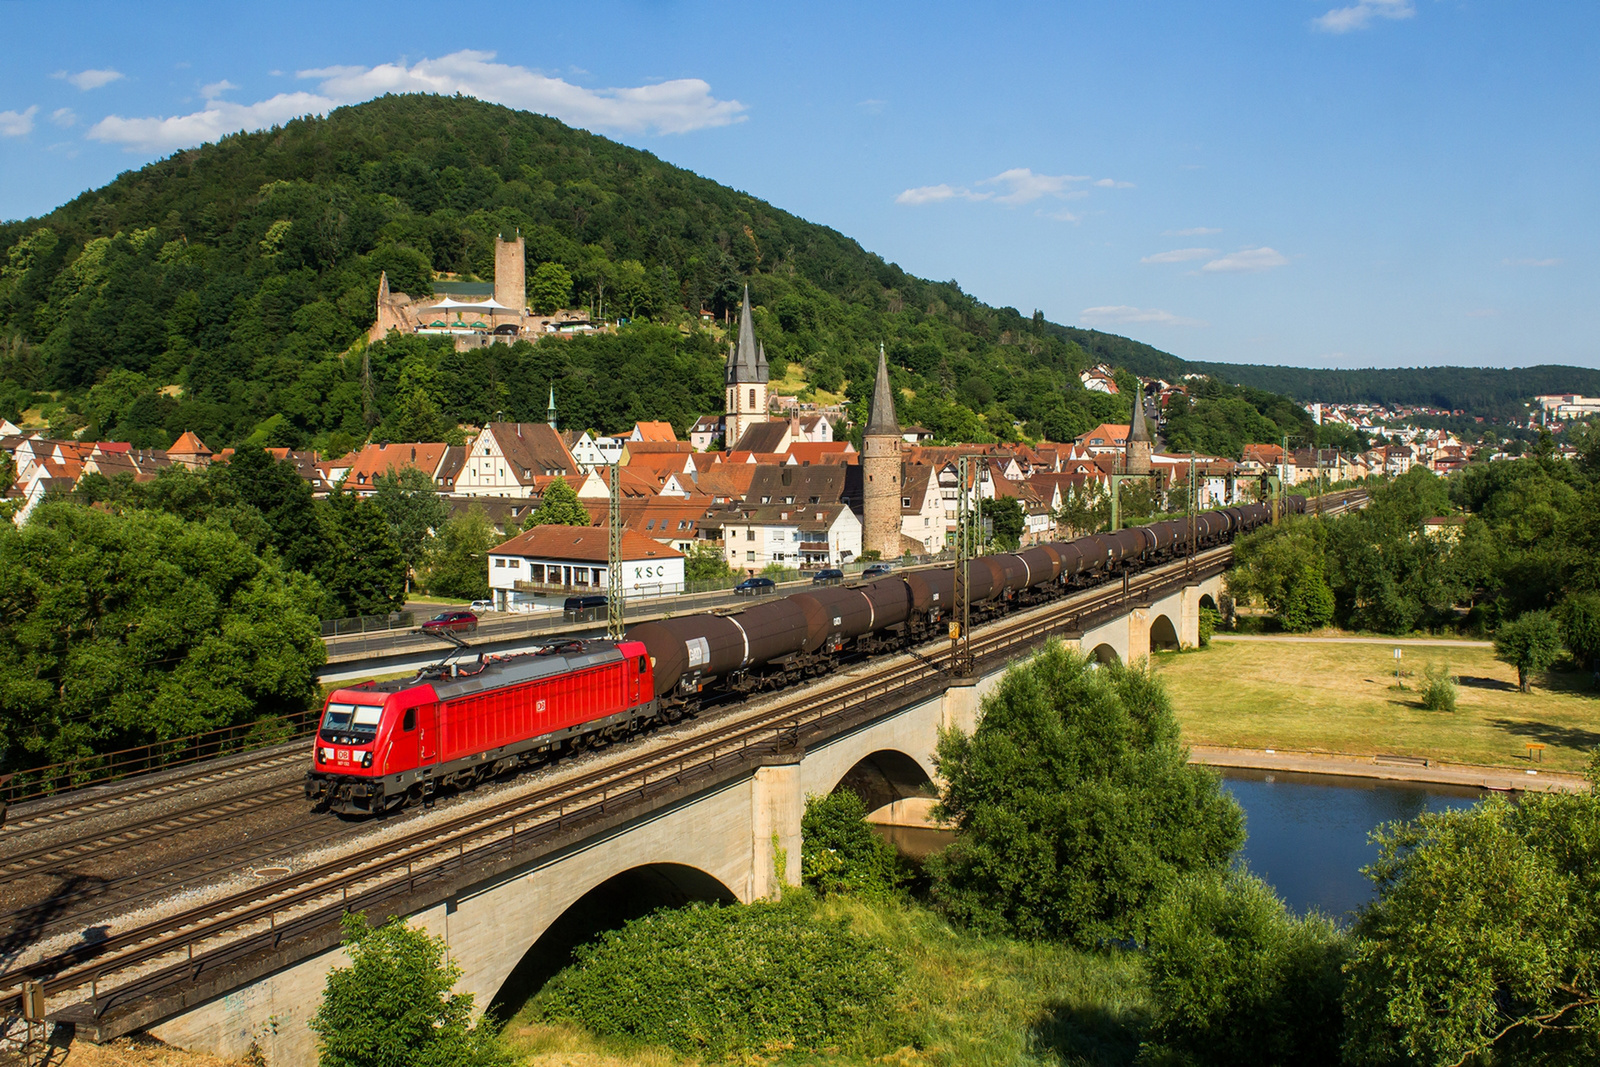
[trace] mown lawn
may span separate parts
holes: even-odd
[[[1404,691],[1396,691],[1392,645],[1254,641],[1214,643],[1210,649],[1154,655],[1152,665],[1168,685],[1187,743],[1246,748],[1418,756],[1459,763],[1529,768],[1528,742],[1545,743],[1542,766],[1556,771],[1581,772],[1600,741],[1600,692],[1590,687],[1589,672],[1551,673],[1536,677],[1532,694],[1517,691],[1515,670],[1495,659],[1490,648],[1413,646],[1403,648]],[[1444,664],[1460,681],[1458,710],[1452,714],[1423,709],[1416,690],[1425,665]]]

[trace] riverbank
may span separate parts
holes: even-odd
[[[1251,750],[1210,746],[1191,746],[1190,762],[1221,768],[1249,769],[1383,780],[1422,784],[1453,785],[1500,791],[1555,792],[1585,792],[1589,786],[1582,776],[1530,769],[1518,770],[1430,761],[1424,764],[1412,760],[1322,752],[1294,752],[1270,750]]]
[[[1186,741],[1195,749],[1266,755],[1268,750],[1344,768],[1312,773],[1345,773],[1344,759],[1375,768],[1363,775],[1420,781],[1439,764],[1463,768],[1462,774],[1495,775],[1508,780],[1582,776],[1600,740],[1600,692],[1591,688],[1588,672],[1539,674],[1532,694],[1518,691],[1515,669],[1494,659],[1492,648],[1462,641],[1407,646],[1392,640],[1364,638],[1317,640],[1276,637],[1253,640],[1217,640],[1210,649],[1152,655],[1152,667],[1167,685]],[[1415,684],[1428,664],[1439,664],[1460,680],[1457,711],[1437,712],[1423,708]],[[1371,763],[1373,757],[1404,757],[1379,766]],[[1397,664],[1405,687],[1396,689]]]

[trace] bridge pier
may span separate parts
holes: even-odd
[[[778,899],[784,886],[799,886],[801,878],[801,825],[805,807],[804,782],[800,758],[797,754],[793,762],[757,768],[752,785],[752,851],[750,867],[749,899]]]

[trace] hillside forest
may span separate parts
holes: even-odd
[[[1073,438],[1103,421],[1126,421],[1129,399],[1083,390],[1077,374],[1093,362],[1155,352],[1127,339],[1067,328],[975,300],[955,283],[920,280],[840,234],[633,149],[545,118],[463,98],[392,96],[175,154],[82,195],[43,218],[0,224],[0,416],[43,418],[53,433],[160,446],[191,429],[214,449],[245,444],[341,451],[367,440],[449,439],[459,423],[542,418],[553,385],[563,427],[613,431],[640,419],[668,420],[682,432],[698,415],[720,411],[725,319],[748,282],[777,393],[789,389],[863,408],[878,343],[888,349],[903,423],[927,426],[940,442]],[[395,290],[424,296],[438,279],[489,279],[496,235],[523,235],[529,275],[566,303],[628,322],[615,332],[455,353],[446,344],[412,336],[366,345],[381,271]],[[1315,430],[1299,409],[1259,390],[1218,387],[1196,399],[1178,436],[1185,444],[1228,455],[1242,439],[1312,438]]]

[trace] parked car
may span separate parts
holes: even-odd
[[[495,611],[493,600],[484,600],[475,600],[470,603],[469,609],[475,613],[483,613]]]
[[[470,633],[475,632],[478,621],[477,615],[471,611],[453,610],[441,613],[422,623],[420,629],[425,632],[449,631]]]
[[[843,571],[839,569],[829,568],[818,571],[812,578],[813,585],[837,585],[842,583],[844,576]]]
[[[773,592],[776,584],[772,579],[760,577],[752,577],[744,580],[733,588],[734,595],[749,596],[765,595]]]
[[[572,595],[563,602],[564,621],[573,622],[598,621],[607,617],[608,611],[608,595]]]
[[[862,570],[862,578],[867,579],[882,577],[891,574],[892,568],[886,564],[880,563],[876,563]]]

